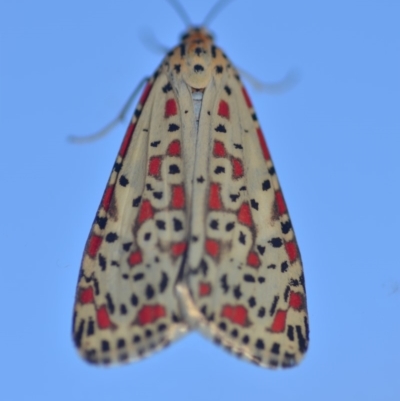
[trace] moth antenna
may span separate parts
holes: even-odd
[[[187,27],[192,26],[192,23],[189,16],[184,8],[180,2],[176,0],[167,0],[170,4],[175,10]]]
[[[202,25],[203,26],[207,27],[211,21],[215,18],[222,9],[227,6],[227,4],[233,1],[234,0],[220,0],[213,6],[204,19]]]

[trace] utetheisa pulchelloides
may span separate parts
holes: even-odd
[[[180,44],[169,52],[155,73],[148,81],[134,113],[121,146],[86,245],[79,278],[74,312],[73,335],[75,343],[82,357],[91,363],[107,365],[126,362],[141,358],[165,346],[192,329],[197,329],[228,350],[261,366],[273,368],[294,366],[302,359],[308,347],[308,322],[303,271],[299,252],[286,206],[273,164],[253,107],[237,71],[221,49],[214,44],[212,36],[203,28],[192,28],[182,36]]]

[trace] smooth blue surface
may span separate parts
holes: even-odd
[[[110,121],[140,80],[154,71],[164,55],[154,53],[139,37],[148,30],[168,47],[174,46],[185,27],[173,9],[163,0],[68,1],[23,0],[0,2],[0,136],[0,209],[2,213],[0,236],[1,329],[0,398],[5,401],[24,400],[203,400],[333,400],[399,400],[400,318],[400,195],[399,191],[400,115],[400,1],[316,1],[236,1],[226,7],[210,26],[218,42],[235,64],[262,80],[274,82],[294,67],[302,72],[302,81],[293,89],[277,97],[258,92],[247,85],[271,150],[296,231],[305,266],[311,333],[310,349],[303,363],[297,368],[277,372],[265,370],[236,359],[195,333],[145,361],[119,368],[107,369],[89,366],[78,358],[70,337],[72,306],[82,251],[127,123],[104,139],[88,145],[72,145],[66,142],[67,134],[88,134]],[[184,3],[191,20],[199,24],[215,0]]]

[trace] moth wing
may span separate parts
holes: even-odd
[[[273,368],[292,366],[300,362],[308,346],[308,327],[303,270],[297,245],[287,210],[271,159],[249,98],[234,69],[229,69],[211,82],[204,92],[198,137],[193,195],[192,238],[190,243],[186,276],[187,288],[180,286],[180,293],[186,304],[187,320],[194,326],[198,326],[203,333],[233,352],[260,365]]]
[[[73,335],[75,343],[81,355],[90,362],[104,364],[128,361],[140,358],[164,346],[184,333],[188,326],[182,321],[174,287],[186,248],[187,226],[185,198],[183,190],[183,168],[181,154],[181,144],[182,136],[180,111],[177,100],[166,75],[161,73],[150,81],[143,94],[121,147],[93,225],[84,253],[78,285],[74,312]]]

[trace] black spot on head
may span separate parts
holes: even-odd
[[[178,166],[174,164],[169,166],[169,174],[179,174],[180,172],[180,170]]]
[[[141,201],[141,196],[138,197],[134,199],[133,198],[133,202],[132,206],[134,207],[138,207]]]
[[[204,67],[202,65],[198,64],[196,64],[193,69],[194,69],[195,74],[196,73],[200,73],[204,71]]]
[[[223,71],[223,67],[219,65],[220,66],[216,66],[216,72],[217,74],[221,74]]]
[[[174,69],[176,73],[180,73],[181,67],[181,65],[180,64],[176,64],[175,66],[174,64]]]
[[[221,124],[219,124],[215,129],[216,132],[225,133],[227,132],[225,126]]]
[[[214,59],[216,56],[216,47],[217,46],[213,45],[211,47],[211,54]]]
[[[199,47],[196,47],[194,51],[197,56],[200,56],[203,52],[206,53],[206,52],[203,48]]]
[[[170,125],[169,123],[168,132],[174,132],[180,129],[180,128],[177,124],[171,123]]]

